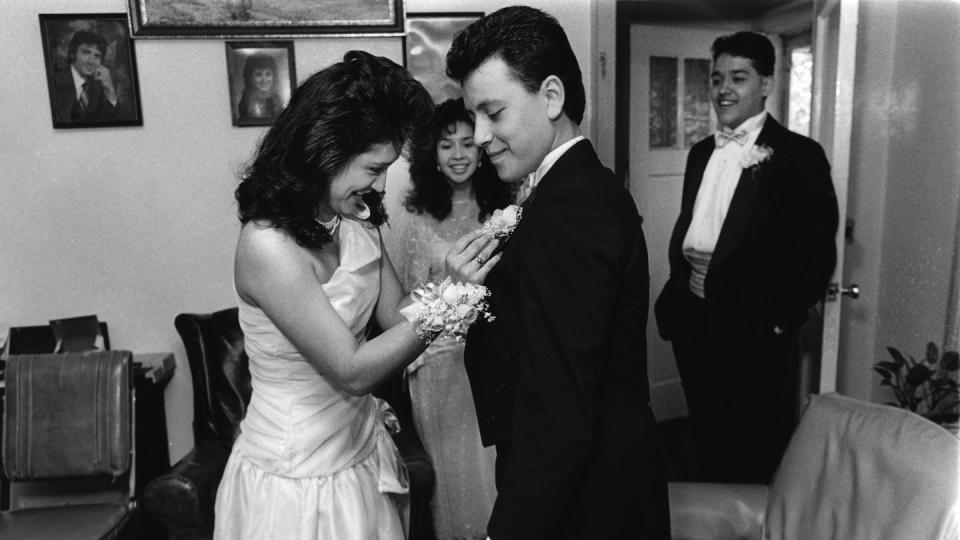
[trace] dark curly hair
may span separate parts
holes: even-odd
[[[761,76],[774,76],[775,52],[772,43],[765,35],[745,31],[719,37],[713,42],[711,50],[714,63],[721,54],[751,59],[754,67]]]
[[[554,17],[540,10],[526,6],[509,6],[496,11],[478,20],[456,35],[446,56],[447,76],[461,83],[485,61],[493,57],[499,57],[508,65],[516,78],[529,92],[538,93],[543,81],[550,75],[555,75],[562,81],[565,92],[564,111],[567,117],[579,125],[582,121],[586,102],[581,70],[564,30]]]
[[[74,62],[78,48],[81,44],[94,45],[101,54],[101,60],[105,60],[108,45],[105,37],[95,32],[86,30],[79,30],[73,35],[68,48],[68,58],[70,63]]]
[[[240,223],[265,219],[274,227],[291,235],[299,245],[308,248],[317,248],[331,241],[330,235],[316,220],[319,203],[327,196],[329,183],[358,155],[378,144],[390,143],[399,151],[420,145],[425,123],[433,113],[433,103],[427,91],[404,69],[390,60],[361,51],[349,51],[343,60],[314,74],[300,85],[261,142],[252,162],[243,173],[241,182],[235,193]],[[369,221],[379,227],[386,219],[380,194],[372,193],[363,198],[373,211]]]
[[[452,134],[455,130],[455,124],[460,121],[472,127],[474,123],[467,113],[462,99],[451,99],[444,102],[437,107],[429,127],[429,137],[423,138],[427,143],[411,152],[410,175],[413,186],[405,199],[405,206],[408,211],[420,214],[427,212],[441,222],[450,214],[452,207],[452,188],[442,172],[438,169],[437,154],[437,145],[444,134]],[[511,184],[500,180],[486,154],[478,149],[479,159],[478,167],[471,178],[474,194],[480,210],[479,221],[481,222],[496,209],[505,207],[512,202],[513,192]]]

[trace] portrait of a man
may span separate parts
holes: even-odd
[[[140,110],[133,45],[129,37],[125,14],[87,14],[59,15],[39,15],[45,54],[53,124],[54,128],[95,127],[133,125],[142,125]]]

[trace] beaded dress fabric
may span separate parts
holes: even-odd
[[[464,365],[464,343],[441,339],[434,342],[407,370],[415,426],[436,469],[437,484],[431,506],[437,540],[483,539],[496,495],[495,482],[495,448],[482,448],[473,398]],[[398,274],[406,292],[428,282],[439,283],[445,277],[444,258],[455,241],[463,235],[480,227],[478,205],[472,200],[454,201],[451,214],[441,222],[427,213],[411,215],[399,238]]]

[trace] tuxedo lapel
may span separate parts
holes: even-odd
[[[716,146],[712,136],[707,142],[702,153],[696,156],[691,163],[691,169],[689,172],[689,185],[684,186],[685,191],[682,202],[684,207],[682,213],[686,216],[687,226],[692,218],[693,208],[699,188],[702,182],[704,172],[711,156]]]
[[[711,268],[720,263],[739,243],[750,219],[759,184],[768,176],[771,168],[769,163],[763,163],[754,167],[743,169],[736,189],[723,224],[710,264]],[[769,114],[766,121],[755,142],[755,146],[766,145],[774,149],[772,159],[777,159],[776,149],[778,144],[781,127]]]
[[[704,144],[703,150],[692,158],[689,165],[689,169],[685,174],[685,181],[681,203],[681,208],[676,229],[681,234],[673,234],[672,242],[682,242],[692,221],[693,209],[698,191],[702,182],[704,171],[715,148],[714,138],[710,137]],[[678,243],[676,248],[680,250],[680,244]]]
[[[534,209],[539,208],[543,202],[538,202],[538,195],[550,189],[569,175],[583,163],[593,160],[598,160],[590,142],[585,139],[575,144],[560,157],[543,177],[520,206],[522,210],[521,219],[513,233],[507,238],[503,240],[494,253],[503,252],[505,257],[510,253],[508,247],[522,243],[524,224],[526,220],[533,219]],[[505,266],[501,259],[501,266]],[[520,241],[514,241],[515,237]]]

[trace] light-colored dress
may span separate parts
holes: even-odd
[[[437,540],[483,539],[496,495],[495,480],[495,448],[482,448],[473,397],[464,365],[464,344],[449,340],[437,340],[407,369],[414,423],[436,472],[436,487],[431,505]],[[444,258],[455,240],[480,226],[477,220],[479,209],[473,200],[453,205],[451,215],[441,222],[427,214],[412,214],[400,238],[401,259],[398,263],[400,277],[406,291],[430,281],[438,283],[445,277]]]
[[[215,539],[384,540],[405,538],[408,493],[406,471],[392,440],[384,427],[377,400],[370,395],[350,396],[327,381],[285,338],[263,311],[238,298],[240,324],[244,334],[252,381],[252,396],[216,496]],[[360,342],[379,295],[380,287],[379,265],[381,253],[376,233],[351,220],[343,220],[339,228],[340,264],[323,288],[334,308]]]

